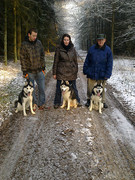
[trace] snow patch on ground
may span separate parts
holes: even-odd
[[[114,63],[112,76],[111,77],[108,81],[108,83],[114,87],[118,92],[118,94],[114,93],[114,94],[116,98],[120,97],[121,98],[128,104],[129,108],[130,111],[134,112],[135,110],[135,63],[133,59],[114,59]]]
[[[129,144],[135,151],[135,143],[134,139],[135,135],[135,130],[133,126],[131,124],[123,115],[118,109],[113,109],[112,113],[111,114],[112,118],[116,120],[117,124],[117,128],[112,125],[112,122],[110,126],[106,121],[106,125],[109,130],[110,133],[112,137],[115,141],[119,140],[124,141],[122,140],[126,141],[122,143],[127,144]]]
[[[17,61],[17,63],[14,63],[13,61],[9,61],[7,66],[0,62],[0,126],[1,126],[3,122],[9,118],[13,113],[15,111],[14,106],[14,102],[18,97],[19,93],[21,92],[22,88],[24,85],[25,79],[21,76],[23,76],[21,69],[20,61]],[[46,70],[46,74],[52,67],[52,65],[54,53],[47,55],[46,59],[46,63],[47,67]]]

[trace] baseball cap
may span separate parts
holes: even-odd
[[[97,37],[97,39],[106,39],[106,35],[104,34],[98,34]]]

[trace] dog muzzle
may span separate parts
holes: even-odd
[[[29,91],[27,95],[30,96],[31,94]]]

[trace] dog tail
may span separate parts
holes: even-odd
[[[15,100],[14,104],[14,108],[16,108],[18,103],[18,100]]]

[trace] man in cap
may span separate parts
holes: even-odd
[[[83,72],[86,76],[87,74],[87,103],[84,105],[88,107],[90,106],[90,100],[93,87],[96,82],[98,83],[102,83],[103,87],[104,88],[105,88],[105,84],[107,79],[112,75],[113,59],[112,52],[109,46],[106,45],[106,35],[104,34],[98,34],[97,37],[97,43],[90,47],[83,66]],[[106,103],[105,102],[105,91],[103,91],[103,100],[104,108],[106,108],[108,107]]]

